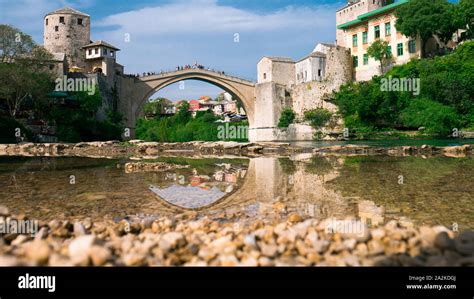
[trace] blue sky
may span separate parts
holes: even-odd
[[[33,36],[38,43],[42,43],[43,18],[46,13],[64,6],[70,6],[91,15],[92,29],[91,36],[93,40],[103,39],[122,49],[118,54],[118,62],[124,65],[126,72],[132,73],[173,69],[178,65],[198,63],[246,78],[256,80],[256,64],[263,55],[286,56],[298,59],[308,54],[318,42],[335,42],[335,11],[344,5],[345,1],[305,0],[167,0],[160,1],[139,0],[0,0],[0,23],[8,23]],[[196,98],[202,95],[216,96],[220,90],[207,84],[188,80],[183,91],[173,84],[158,94],[175,100]],[[236,32],[239,36],[239,41],[235,43],[234,39]],[[131,37],[128,43],[125,38],[126,34]]]

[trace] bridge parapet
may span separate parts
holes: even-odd
[[[219,71],[195,68],[189,68],[191,69],[186,69],[175,71],[169,71],[157,73],[154,73],[150,75],[136,77],[137,80],[145,82],[152,81],[165,78],[174,77],[190,74],[199,74],[212,76],[220,78],[226,80],[236,82],[253,86],[256,84],[254,81],[246,79],[236,76],[227,74],[227,73]]]

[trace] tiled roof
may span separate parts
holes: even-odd
[[[100,40],[98,41],[97,41],[82,47],[82,48],[86,48],[98,46],[102,46],[113,49],[118,51],[121,50],[112,45],[104,41]]]
[[[49,13],[45,16],[55,14],[72,14],[79,15],[87,17],[91,17],[89,15],[74,9],[70,7],[65,7],[60,9],[59,9]]]

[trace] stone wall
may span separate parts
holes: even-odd
[[[323,108],[335,113],[338,111],[336,105],[328,101],[334,92],[339,90],[341,85],[345,84],[351,81],[352,75],[351,57],[349,52],[350,51],[342,47],[332,47],[328,49],[326,56],[327,61],[325,70],[326,78],[320,82],[314,81],[296,85],[291,91],[291,95],[293,103],[293,109],[296,113],[299,119],[302,119],[305,111],[317,108]]]

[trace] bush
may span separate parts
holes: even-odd
[[[278,127],[281,128],[286,128],[291,124],[293,123],[296,117],[296,115],[294,111],[290,108],[285,108],[282,112],[279,120]]]
[[[452,132],[454,128],[458,128],[460,117],[454,108],[426,99],[416,99],[402,112],[402,118],[405,125],[414,128],[425,127],[427,132],[433,134],[447,136]]]
[[[321,108],[316,108],[318,109],[313,109],[305,112],[304,115],[305,120],[310,122],[310,125],[314,128],[318,128],[323,126],[331,119],[332,115],[332,114],[329,110]]]

